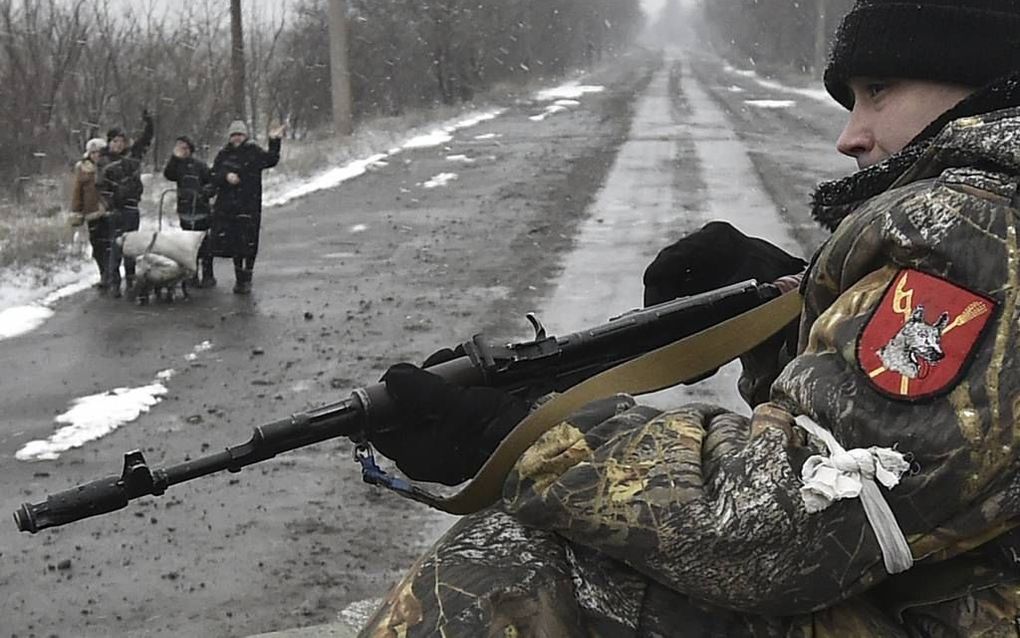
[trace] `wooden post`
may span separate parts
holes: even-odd
[[[821,79],[827,62],[827,52],[828,48],[827,41],[828,32],[827,19],[827,4],[828,0],[816,0],[817,6],[817,14],[815,38],[815,60],[814,67],[815,75]]]
[[[344,137],[353,134],[352,104],[349,67],[347,5],[346,0],[329,0],[329,18],[331,89],[332,106],[335,136]]]
[[[234,112],[233,117],[238,119],[245,120],[245,65],[242,23],[241,0],[231,0],[231,59],[232,87],[231,106]]]

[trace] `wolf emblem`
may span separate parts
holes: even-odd
[[[898,373],[909,379],[918,379],[927,366],[936,364],[946,356],[942,348],[942,334],[949,322],[949,312],[943,312],[935,324],[928,324],[924,318],[924,306],[918,305],[909,316],[908,320],[886,345],[879,349],[877,353],[885,368]]]

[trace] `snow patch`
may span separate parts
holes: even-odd
[[[188,361],[193,361],[197,359],[199,354],[209,350],[213,347],[210,341],[206,340],[195,346],[189,354],[185,355],[185,359]],[[170,370],[159,373],[161,375],[167,372],[172,376],[174,370]]]
[[[760,77],[754,70],[740,70],[726,63],[724,70],[734,74],[752,79],[759,85],[770,89],[802,96],[821,102],[838,109],[842,110],[843,107],[836,102],[823,87],[816,89],[791,87],[776,81],[767,79]]]
[[[363,232],[367,230],[368,226],[364,224],[356,224],[349,229],[349,233],[354,234],[358,233]]]
[[[538,91],[534,96],[537,101],[554,102],[544,108],[543,112],[529,117],[531,121],[541,121],[554,114],[567,110],[572,107],[582,104],[576,99],[585,95],[604,91],[606,87],[591,85],[581,85],[574,80],[558,87]]]
[[[281,194],[274,196],[266,195],[263,199],[263,205],[269,207],[282,205],[311,193],[335,187],[349,180],[360,176],[374,168],[381,168],[388,165],[386,159],[407,150],[435,147],[452,141],[454,132],[494,119],[503,113],[506,109],[500,108],[487,111],[471,113],[460,119],[449,122],[423,134],[412,136],[401,144],[382,153],[375,154],[369,157],[352,161],[342,166],[327,170],[314,176],[309,180],[288,187],[284,186]]]
[[[454,180],[458,179],[458,174],[444,172],[433,177],[422,184],[424,188],[430,189],[443,186]]]
[[[576,99],[592,93],[599,93],[605,90],[605,86],[591,85],[582,85],[576,81],[571,81],[560,86],[538,91],[535,95],[535,99],[542,101],[551,101],[559,99]]]
[[[541,121],[554,114],[559,112],[566,111],[567,107],[556,104],[547,107],[542,113],[528,117],[532,121]]]
[[[62,299],[89,288],[98,277],[96,273],[88,272],[89,263],[82,260],[67,263],[57,270],[47,273],[38,268],[28,268],[9,270],[3,274],[0,289],[0,329],[0,340],[11,338],[27,333],[39,327],[54,314],[51,306]],[[40,298],[40,281],[49,281],[50,291]]]
[[[105,392],[75,399],[68,411],[56,417],[57,424],[66,424],[47,439],[30,441],[14,454],[16,459],[24,461],[51,460],[57,459],[61,453],[107,435],[123,425],[134,420],[160,402],[168,389],[160,382],[134,388],[118,388]]]
[[[364,174],[372,167],[381,167],[387,165],[382,160],[388,156],[387,154],[377,154],[367,158],[353,161],[345,165],[331,169],[314,177],[307,182],[286,190],[278,196],[264,199],[263,204],[267,206],[276,206],[284,204],[298,198],[317,191],[332,188],[344,182]]]
[[[403,144],[402,149],[407,150],[434,147],[452,141],[453,137],[451,133],[445,130],[437,130],[411,139]]]
[[[54,314],[53,309],[40,305],[29,305],[10,308],[0,311],[0,339],[6,339],[27,333],[39,327]]]
[[[502,134],[490,133],[482,134],[477,135],[472,139],[479,140],[487,140],[494,139],[502,137]]]
[[[449,161],[461,162],[467,164],[473,163],[476,161],[472,158],[471,158],[464,154],[456,154],[454,155],[449,155],[445,158]]]
[[[171,368],[158,371],[152,384],[133,388],[122,387],[72,400],[70,409],[54,418],[57,424],[66,424],[47,439],[30,441],[15,453],[15,458],[24,461],[55,460],[66,450],[81,447],[85,444],[111,433],[123,425],[133,421],[159,403],[168,391],[166,385],[176,374],[176,370]],[[212,341],[206,340],[193,347],[192,352],[185,356],[185,360],[193,360],[198,354],[212,349]]]
[[[745,104],[758,108],[775,109],[781,109],[796,107],[796,102],[792,100],[770,100],[762,99],[760,100],[745,100]]]

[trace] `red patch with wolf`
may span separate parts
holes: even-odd
[[[994,312],[996,305],[993,300],[939,278],[909,268],[898,273],[858,338],[857,355],[859,365],[874,387],[886,395],[898,399],[914,401],[937,395],[955,385]]]

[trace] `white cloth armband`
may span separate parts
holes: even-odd
[[[846,451],[829,431],[821,427],[805,414],[795,418],[797,425],[823,442],[828,449],[830,456],[814,455],[809,457],[802,468],[801,477],[803,483],[800,492],[807,511],[813,513],[826,509],[836,500],[860,497],[868,521],[876,535],[888,573],[893,574],[905,571],[913,565],[913,558],[908,544],[889,506],[875,482],[876,480],[889,489],[896,486],[909,465],[900,452],[887,448],[872,447],[867,449],[858,448]]]

